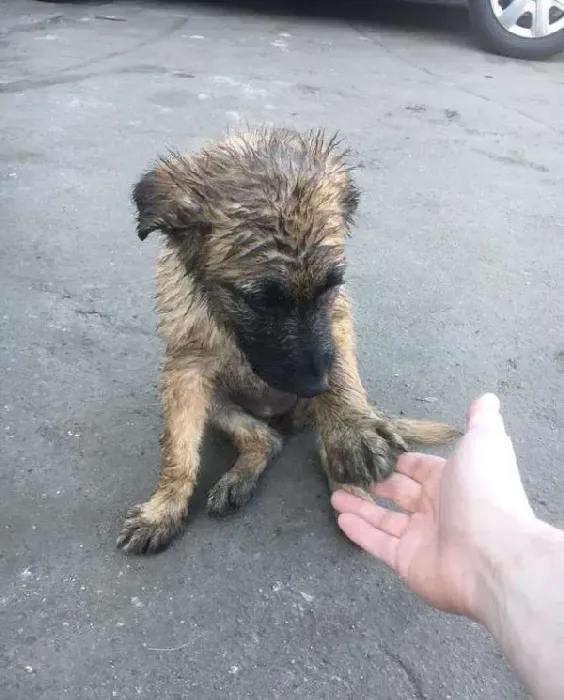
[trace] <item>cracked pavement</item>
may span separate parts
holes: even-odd
[[[521,63],[481,53],[469,38],[463,11],[414,7],[390,14],[340,20],[302,19],[178,2],[134,2],[58,4],[0,1],[1,241],[0,345],[2,433],[0,535],[0,694],[2,700],[225,699],[517,700],[525,697],[489,635],[476,624],[434,611],[413,597],[390,572],[348,544],[335,529],[309,435],[295,438],[265,476],[256,496],[240,514],[217,521],[204,514],[205,492],[232,461],[232,450],[211,434],[204,448],[205,468],[186,534],[166,552],[153,558],[128,558],[114,548],[126,508],[150,495],[158,467],[160,349],[152,304],[155,239],[142,244],[136,238],[129,195],[132,182],[157,154],[169,147],[192,150],[236,123],[271,121],[300,128],[339,129],[353,151],[364,199],[349,249],[349,286],[355,305],[361,370],[371,397],[386,410],[462,423],[467,401],[485,389],[499,392],[523,471],[523,479],[537,513],[554,524],[564,524],[563,432],[564,376],[564,227],[562,218],[564,59],[543,64]]]

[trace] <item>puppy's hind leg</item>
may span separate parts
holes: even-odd
[[[273,458],[279,454],[282,448],[283,440],[279,433],[264,422],[250,415],[226,397],[218,395],[213,402],[209,417],[212,424],[232,440],[238,452],[238,457],[235,464],[211,489],[208,496],[207,507],[208,513],[215,515],[223,515],[237,510],[249,500],[255,489],[259,478]]]

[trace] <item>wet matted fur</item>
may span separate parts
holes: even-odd
[[[142,241],[154,230],[163,232],[163,247],[157,265],[157,305],[160,335],[165,345],[162,385],[163,426],[160,477],[150,500],[129,510],[117,545],[127,552],[148,553],[165,548],[182,527],[199,472],[201,440],[207,421],[231,437],[239,455],[235,464],[210,491],[207,510],[218,515],[240,507],[249,499],[263,470],[282,448],[281,418],[294,430],[309,422],[317,431],[321,459],[331,490],[342,484],[363,488],[388,476],[409,441],[439,445],[454,435],[452,427],[440,423],[391,418],[369,405],[357,368],[353,324],[343,284],[345,265],[344,243],[358,203],[358,194],[339,142],[321,132],[298,133],[291,130],[263,128],[229,136],[190,155],[170,154],[145,173],[134,188],[133,198],[138,211],[138,235]]]

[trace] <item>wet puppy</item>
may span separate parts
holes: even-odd
[[[343,285],[345,266],[344,244],[359,197],[338,142],[320,132],[300,133],[283,129],[261,129],[228,137],[192,155],[172,155],[144,174],[132,194],[138,211],[138,234],[142,241],[153,231],[162,231],[164,245],[157,265],[157,303],[160,335],[165,345],[162,386],[163,425],[161,471],[157,486],[149,500],[130,509],[117,544],[126,552],[155,552],[165,547],[180,530],[198,477],[200,445],[206,421],[230,436],[239,454],[236,463],[211,490],[207,509],[217,515],[240,507],[248,500],[268,462],[281,450],[283,438],[275,423],[284,416],[295,429],[308,422],[317,430],[321,457],[331,490],[341,484],[364,487],[389,475],[408,441],[439,444],[454,435],[453,429],[443,424],[391,418],[370,406],[358,374],[352,319]]]

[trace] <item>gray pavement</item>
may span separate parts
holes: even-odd
[[[475,394],[490,388],[500,393],[522,467],[525,484],[537,512],[554,524],[564,524],[564,314],[563,175],[564,61],[530,65],[483,54],[474,47],[459,16],[452,31],[438,18],[436,30],[422,9],[406,22],[310,21],[165,2],[60,5],[4,0],[0,4],[0,278],[1,448],[0,497],[0,700],[186,700],[252,699],[495,700],[525,698],[491,638],[478,625],[431,610],[412,596],[390,572],[348,544],[334,526],[309,436],[296,438],[266,476],[256,497],[241,514],[218,522],[204,514],[205,491],[234,458],[229,446],[211,435],[205,447],[205,472],[185,536],[163,554],[149,559],[125,557],[113,545],[127,507],[150,494],[158,464],[160,350],[152,304],[155,240],[141,244],[136,238],[128,192],[139,172],[168,146],[190,150],[241,121],[339,129],[355,151],[364,198],[350,250],[350,289],[355,302],[361,369],[372,398],[389,411],[462,423],[465,406]]]

